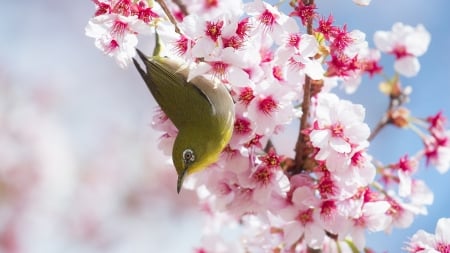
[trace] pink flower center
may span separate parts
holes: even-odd
[[[333,54],[330,61],[327,62],[328,65],[327,76],[347,76],[353,71],[359,69],[358,61],[357,60],[357,56],[350,58],[344,54]]]
[[[415,163],[411,160],[408,157],[408,155],[404,155],[406,156],[401,157],[397,165],[397,168],[405,172],[413,172],[415,167]]]
[[[128,24],[119,20],[115,20],[112,29],[111,34],[116,37],[118,38],[122,38],[124,35],[128,27]]]
[[[146,23],[148,23],[154,18],[160,17],[159,16],[157,13],[153,12],[151,8],[147,7],[145,3],[143,2],[139,2],[136,7],[137,10],[136,10],[138,18],[139,19]]]
[[[218,38],[221,34],[222,33],[223,21],[214,22],[208,21],[207,21],[206,25],[206,29],[205,34],[211,38],[212,40],[216,42]]]
[[[316,5],[314,4],[306,5],[302,2],[304,1],[298,1],[298,6],[295,7],[295,11],[294,11],[290,14],[293,15],[300,17],[301,20],[303,25],[307,25],[306,24],[308,20],[313,18],[316,14],[315,9],[316,9]]]
[[[242,89],[239,95],[238,101],[239,101],[244,104],[247,105],[253,100],[255,96],[254,97],[253,91],[250,87],[246,87]]]
[[[270,150],[267,154],[267,155],[261,157],[260,160],[265,163],[265,164],[271,168],[277,167],[280,165],[281,161],[280,156],[279,156],[274,152],[276,151]]]
[[[411,55],[411,54],[407,52],[407,48],[403,45],[398,45],[393,49],[392,54],[394,54],[397,60],[398,59],[399,59],[403,57]]]
[[[438,242],[436,246],[436,250],[440,252],[441,253],[450,253],[450,244],[446,244],[442,242]]]
[[[252,176],[255,181],[264,186],[270,184],[270,183],[272,180],[273,174],[271,170],[267,166],[263,166],[259,168],[254,172],[253,176]]]
[[[440,129],[444,129],[444,127],[446,120],[445,116],[442,114],[442,110],[435,115],[431,116],[426,119],[429,124],[430,122],[430,127],[428,128],[432,129],[435,128]]]
[[[301,212],[300,212],[296,219],[304,226],[309,223],[312,223],[314,221],[313,216],[313,209],[311,208]]]
[[[378,63],[378,61],[373,60],[369,60],[361,63],[361,69],[369,74],[370,77],[372,77],[376,74],[381,73],[383,69]]]
[[[265,9],[263,13],[259,16],[259,21],[266,27],[272,27],[275,22],[276,18],[274,14],[269,11],[270,10]]]
[[[353,42],[353,40],[350,36],[346,29],[346,25],[345,24],[342,28],[338,28],[333,35],[334,37],[334,39],[330,47],[335,50],[342,52],[349,44]]]
[[[365,160],[363,155],[361,151],[359,151],[355,153],[351,158],[351,163],[353,166],[357,166],[363,164]]]
[[[212,66],[212,71],[216,77],[220,78],[218,79],[222,79],[224,78],[226,73],[226,69],[228,68],[229,64],[225,63],[221,61],[218,61],[214,62],[210,62],[211,68]]]
[[[337,123],[333,125],[330,130],[331,130],[331,132],[333,137],[344,137],[344,130],[343,126],[339,123]]]
[[[277,104],[275,100],[270,96],[260,100],[258,105],[258,109],[266,115],[269,115],[277,109]]]
[[[317,187],[320,194],[323,198],[326,198],[332,196],[336,193],[336,186],[329,176],[325,176],[321,178]]]
[[[247,36],[247,33],[250,28],[250,25],[248,23],[248,18],[246,18],[242,20],[238,23],[236,30],[236,34],[241,38],[243,38]]]
[[[317,30],[318,32],[322,33],[327,40],[329,40],[331,36],[339,31],[339,28],[335,26],[333,26],[334,20],[333,16],[331,15],[330,14],[326,20],[325,17],[323,17],[319,20],[319,24]]]
[[[279,81],[283,81],[284,80],[283,75],[283,71],[281,67],[279,66],[274,66],[272,70],[272,73],[274,77],[275,78]]]
[[[226,38],[222,38],[224,45],[225,49],[227,47],[231,47],[235,49],[238,49],[242,47],[243,43],[243,39],[238,36],[231,36],[233,37]]]
[[[301,38],[299,34],[291,34],[288,39],[288,42],[287,42],[289,46],[293,47],[298,48],[298,47],[300,43]]]
[[[175,43],[174,42],[176,50],[179,55],[183,55],[187,52],[188,48],[188,45],[189,41],[185,36],[181,36]]]
[[[322,217],[331,218],[332,218],[337,208],[336,209],[336,205],[335,201],[331,200],[326,200],[328,201],[324,201],[321,206],[321,213]]]
[[[236,134],[244,135],[250,133],[251,131],[250,125],[250,121],[246,119],[242,118],[237,118],[235,121],[234,126],[234,130]]]

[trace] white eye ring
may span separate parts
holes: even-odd
[[[191,163],[195,161],[195,157],[194,152],[190,149],[186,149],[185,151],[184,149],[182,156],[183,154],[183,161],[187,164]]]

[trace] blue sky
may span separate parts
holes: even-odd
[[[126,125],[139,124],[148,131],[154,104],[142,82],[134,69],[121,70],[112,60],[106,57],[94,47],[93,40],[84,36],[84,27],[93,13],[93,4],[89,1],[73,1],[69,4],[57,0],[39,1],[3,1],[2,9],[7,11],[2,14],[0,25],[0,69],[11,75],[16,83],[23,89],[27,89],[36,84],[33,80],[48,80],[61,90],[65,101],[64,106],[60,108],[61,121],[72,133],[76,145],[80,147],[76,152],[83,154],[90,151],[89,147],[98,135],[102,134],[101,128],[91,129],[90,124],[107,124],[112,121],[118,121]],[[333,13],[337,24],[347,24],[349,29],[358,29],[364,31],[371,46],[373,46],[372,35],[377,30],[390,30],[393,23],[398,21],[414,26],[420,23],[424,25],[431,34],[432,40],[427,53],[419,58],[422,68],[417,77],[407,79],[403,78],[403,83],[414,87],[409,106],[414,115],[423,117],[433,114],[442,109],[448,118],[450,114],[450,34],[447,27],[450,23],[448,12],[450,5],[446,0],[424,1],[396,0],[395,1],[373,0],[369,7],[359,7],[354,5],[351,0],[325,0],[316,2],[323,14]],[[450,173],[441,177],[433,168],[422,169],[418,176],[424,178],[435,194],[435,204],[429,208],[429,216],[418,217],[412,226],[405,230],[394,230],[391,235],[373,234],[368,237],[368,244],[378,251],[398,252],[407,238],[420,228],[433,232],[437,218],[444,216],[450,217],[450,205],[448,201]],[[414,135],[404,130],[386,128],[370,148],[372,154],[387,162],[395,161],[406,152],[413,153],[421,147]],[[370,80],[366,79],[356,94],[348,98],[367,106],[367,121],[372,127],[382,114],[387,100],[377,90],[379,79]],[[384,56],[384,62],[391,63],[390,56]]]

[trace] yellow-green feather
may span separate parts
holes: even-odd
[[[184,169],[187,169],[187,174],[199,171],[217,160],[220,153],[227,144],[231,137],[234,123],[234,105],[231,97],[228,91],[222,84],[214,82],[201,76],[195,78],[189,82],[187,82],[188,69],[182,69],[182,65],[170,59],[157,56],[147,58],[138,50],[138,54],[145,63],[147,72],[141,69],[135,60],[135,64],[155,99],[162,109],[171,120],[177,128],[179,132],[174,144],[172,157],[175,166],[179,175],[184,175]],[[183,165],[182,154],[185,149],[192,149],[197,159],[187,168]]]

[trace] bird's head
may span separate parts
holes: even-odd
[[[178,175],[177,186],[177,192],[179,193],[183,184],[184,178],[191,173],[196,172],[210,165],[216,161],[222,150],[223,146],[220,141],[210,137],[206,132],[198,131],[180,131],[178,134],[173,147],[172,156],[173,162]]]

